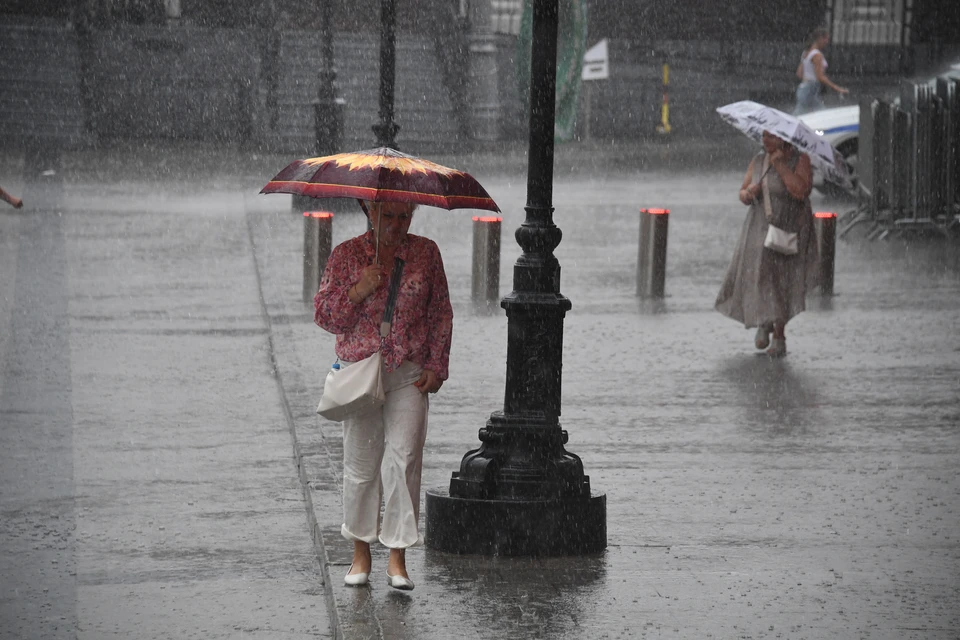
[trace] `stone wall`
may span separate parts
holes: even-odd
[[[314,150],[313,102],[317,95],[321,62],[320,32],[313,30],[203,28],[182,23],[160,26],[125,25],[110,29],[77,30],[69,23],[38,20],[31,22],[0,18],[1,73],[7,90],[0,94],[0,129],[10,141],[41,133],[69,143],[140,137],[224,141],[304,154]],[[717,106],[746,98],[791,110],[799,45],[782,41],[683,40],[612,38],[609,43],[611,79],[593,82],[582,92],[580,134],[585,136],[586,99],[590,96],[590,136],[598,139],[631,140],[655,137],[663,98],[662,64],[670,66],[670,122],[675,136],[721,136],[731,134],[714,112]],[[399,33],[397,46],[396,121],[401,127],[397,142],[405,151],[424,153],[467,143],[470,117],[497,118],[497,124],[485,127],[502,141],[525,140],[528,123],[519,94],[517,38],[507,34],[492,34],[481,44],[494,46],[482,69],[459,64],[478,73],[496,73],[496,82],[460,82],[459,89],[482,87],[497,94],[483,97],[483,111],[457,101],[449,76],[459,67],[440,62],[469,62],[471,46],[439,42],[427,34]],[[371,129],[378,117],[379,41],[375,32],[336,32],[334,47],[340,96],[346,101],[344,148],[371,147],[375,139]],[[899,53],[879,48],[828,51],[831,78],[853,89],[854,99],[895,90],[899,77],[884,60]],[[912,56],[936,62],[938,52],[925,45],[911,48]]]
[[[8,18],[0,21],[0,142],[48,139],[62,145],[81,145],[90,143],[85,118],[86,112],[82,89],[77,32],[62,22],[43,19],[22,19]]]
[[[92,132],[100,139],[125,138],[160,138],[238,141],[252,136],[257,115],[254,100],[260,62],[259,48],[253,32],[235,29],[208,29],[187,26],[165,27],[129,25],[122,29],[98,30],[91,33],[85,73],[91,96],[89,121]]]

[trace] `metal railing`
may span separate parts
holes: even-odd
[[[884,237],[892,232],[929,231],[960,238],[960,179],[956,176],[960,162],[960,78],[942,76],[929,83],[902,82],[899,103],[868,99],[861,102],[860,111],[860,202],[858,208],[846,216],[840,237],[858,225],[868,223],[874,226],[868,237]]]

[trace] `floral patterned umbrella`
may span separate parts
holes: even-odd
[[[469,174],[385,147],[294,161],[264,186],[260,193],[288,193],[319,198],[356,198],[362,201],[406,202],[450,209],[463,208],[501,211],[482,186]]]

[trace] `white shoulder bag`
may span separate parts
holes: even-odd
[[[764,247],[771,250],[784,255],[794,255],[798,253],[798,233],[786,231],[775,226],[771,223],[772,217],[772,208],[770,203],[769,190],[766,174],[769,170],[769,155],[764,155],[764,170],[761,182],[763,193],[763,200],[765,215],[768,222],[768,230],[764,242]]]
[[[345,367],[334,366],[326,376],[323,394],[316,412],[328,420],[340,421],[382,406],[386,400],[383,382],[383,363],[382,350],[383,340],[389,335],[392,325],[392,317],[405,261],[396,257],[380,330],[381,343],[377,350],[369,357]]]

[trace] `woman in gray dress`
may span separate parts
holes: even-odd
[[[739,200],[750,207],[731,263],[714,307],[723,314],[744,324],[748,329],[756,327],[755,346],[774,358],[786,356],[785,327],[789,320],[804,310],[807,290],[815,285],[817,253],[809,195],[812,188],[812,171],[809,157],[784,140],[763,131],[763,150],[754,157],[749,166],[739,192]],[[797,254],[786,255],[765,247],[764,242],[770,223],[787,232],[797,233]]]

